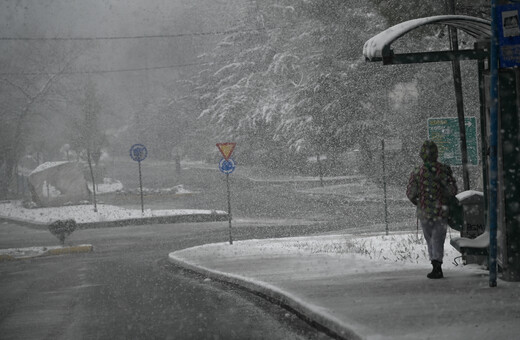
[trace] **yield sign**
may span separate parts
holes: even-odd
[[[228,160],[232,153],[236,145],[236,143],[217,143],[216,145],[226,161]]]

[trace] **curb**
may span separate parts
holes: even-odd
[[[120,227],[132,225],[159,224],[179,223],[202,222],[219,222],[228,220],[228,214],[220,214],[192,214],[184,215],[162,216],[158,216],[139,218],[111,221],[77,223],[77,229],[88,229],[101,228]],[[0,216],[0,221],[8,221],[22,225],[30,228],[42,230],[47,230],[49,223],[44,223],[33,221],[23,220],[15,218]]]
[[[266,283],[262,284],[251,279],[239,275],[226,273],[214,270],[201,266],[193,264],[175,256],[173,252],[168,255],[168,261],[173,264],[206,276],[217,281],[228,283],[239,287],[266,299],[272,302],[274,302],[287,309],[299,316],[311,325],[336,339],[362,339],[362,337],[339,320],[325,313],[316,312],[306,305],[304,301],[299,298],[272,285]]]
[[[1,254],[3,255],[0,255],[0,262],[9,261],[13,261],[18,259],[10,255]]]
[[[160,224],[198,222],[211,222],[228,221],[228,214],[191,214],[189,215],[160,216],[128,219],[124,220],[98,222],[78,223],[77,225],[78,229],[90,229],[106,227],[121,227],[131,225]]]
[[[7,254],[0,254],[0,262],[25,260],[30,259],[55,255],[75,254],[92,252],[95,248],[89,244],[85,244],[83,245],[73,246],[57,248],[53,248],[49,249],[42,253],[38,254],[22,256],[14,256]]]
[[[48,250],[43,254],[40,256],[59,255],[68,254],[81,253],[92,252],[93,250],[93,246],[91,245],[81,245],[77,246],[74,246],[62,248],[50,249]]]
[[[27,227],[35,229],[43,229],[47,230],[48,228],[48,224],[46,223],[25,220],[12,217],[0,216],[0,222],[11,222]]]

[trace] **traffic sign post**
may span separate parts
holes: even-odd
[[[460,145],[460,133],[458,119],[457,117],[446,117],[442,118],[428,118],[428,138],[437,144],[439,153],[439,161],[446,164],[453,165],[462,165],[462,157]],[[478,165],[477,132],[476,121],[476,117],[465,117],[466,136],[468,157],[468,163],[474,165]]]
[[[387,194],[387,192],[386,173],[385,156],[385,141],[383,138],[381,141],[382,153],[383,183],[384,202],[385,222],[385,229],[386,235],[389,235],[388,216]]]
[[[141,161],[142,161],[146,158],[148,154],[147,150],[145,146],[141,144],[134,144],[130,149],[130,155],[131,159],[138,162],[139,174],[140,193],[142,212],[144,215],[144,202],[143,195],[142,182]]]
[[[220,171],[226,174],[227,197],[228,203],[228,210],[229,232],[229,240],[230,244],[233,244],[232,231],[232,225],[231,202],[231,196],[230,191],[229,176],[235,169],[235,164],[234,160],[230,158],[233,151],[237,143],[217,143],[216,145],[224,158],[219,162],[219,167]]]

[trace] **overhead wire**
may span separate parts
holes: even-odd
[[[59,73],[63,75],[86,74],[99,74],[112,73],[131,72],[146,71],[166,69],[179,68],[194,66],[200,66],[213,64],[209,62],[202,62],[200,63],[192,63],[178,64],[162,66],[156,66],[136,68],[111,69],[101,70],[80,70],[74,71],[52,72],[0,72],[0,76],[7,76],[22,75],[26,76],[35,75],[50,75],[54,74]]]
[[[218,31],[189,33],[169,34],[145,35],[128,36],[86,37],[0,37],[0,41],[86,41],[109,40],[123,40],[142,39],[175,38],[201,36],[222,35],[237,33],[246,33],[258,31],[268,31],[286,28],[282,26],[283,27],[264,28]],[[212,64],[209,62],[201,62],[197,63],[188,63],[162,66],[158,66],[135,68],[113,69],[101,70],[67,71],[60,73],[65,75],[78,74],[101,74],[110,73],[131,72],[157,70],[207,65]],[[0,72],[0,76],[6,76],[23,75],[27,76],[34,75],[50,75],[56,72]]]
[[[257,31],[267,31],[286,28],[287,27],[281,26],[282,27],[264,28],[256,28],[235,30],[200,32],[170,34],[143,35],[127,36],[111,36],[89,37],[0,37],[0,41],[84,41],[107,40],[121,40],[144,39],[171,38],[192,37],[199,36],[223,35],[237,33],[247,33]]]

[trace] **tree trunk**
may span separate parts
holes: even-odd
[[[94,211],[97,212],[96,192],[96,185],[95,178],[93,170],[91,157],[90,150],[87,149],[87,159],[91,176],[92,182],[93,199],[94,207]]]

